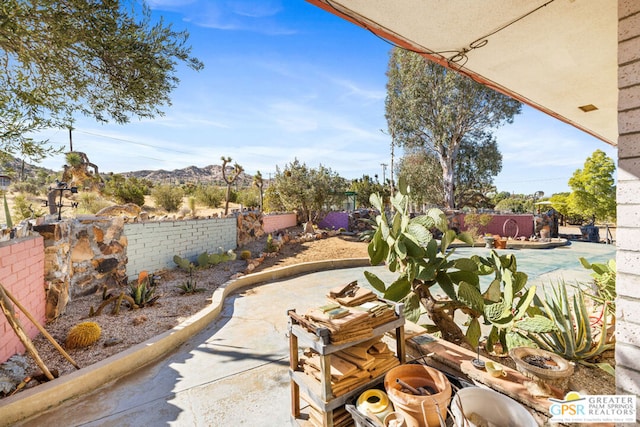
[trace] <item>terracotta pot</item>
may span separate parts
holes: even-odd
[[[446,376],[436,369],[424,365],[414,364],[405,364],[391,369],[385,376],[384,384],[389,398],[393,403],[395,410],[403,415],[407,427],[440,427],[440,416],[445,421],[447,416],[447,409],[452,393],[451,385]],[[432,394],[419,396],[401,391],[402,387],[395,379],[399,379],[415,389],[422,387],[436,391]]]
[[[507,240],[503,239],[498,239],[494,240],[494,247],[497,249],[506,249],[507,244]]]

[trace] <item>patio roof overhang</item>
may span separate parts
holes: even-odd
[[[399,46],[419,52],[427,58],[463,73],[480,82],[578,128],[612,145],[617,145],[618,129],[617,107],[618,97],[617,65],[618,37],[617,0],[515,0],[511,1],[497,0],[472,1],[464,0],[306,0],[311,3],[367,29]]]

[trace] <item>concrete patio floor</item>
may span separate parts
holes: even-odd
[[[288,369],[287,309],[295,309],[302,314],[309,308],[323,304],[329,288],[356,280],[363,286],[368,284],[362,273],[366,270],[374,272],[389,283],[395,277],[383,267],[363,267],[329,270],[302,275],[280,279],[275,275],[264,284],[244,287],[227,296],[219,316],[201,331],[160,359],[98,389],[13,425],[28,426],[62,425],[67,426],[266,426],[290,426],[290,387]],[[530,276],[529,283],[548,283],[562,277],[570,282],[589,280],[589,272],[580,265],[578,258],[582,255],[591,262],[604,262],[615,257],[615,246],[591,243],[574,243],[566,247],[542,250],[501,250],[516,254],[519,268]],[[474,253],[487,253],[484,248],[460,248],[455,251],[464,257]],[[0,425],[4,425],[3,408],[5,402],[0,401]],[[26,398],[31,390],[14,396],[13,405],[23,393]],[[72,380],[67,387],[74,387]]]

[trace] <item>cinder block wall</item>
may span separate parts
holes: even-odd
[[[173,260],[174,254],[193,260],[203,252],[216,253],[221,246],[224,251],[236,248],[236,217],[228,218],[200,219],[177,221],[132,223],[124,225],[124,233],[128,241],[127,252],[127,275],[130,279],[136,277],[141,270],[152,272],[175,267]]]
[[[640,154],[640,3],[636,0],[618,0],[618,86],[619,90],[618,111],[618,125],[619,135],[618,144],[617,221],[617,280],[616,367],[616,385],[619,394],[631,394],[640,395]],[[640,406],[635,414],[640,418]]]
[[[43,325],[45,321],[44,257],[44,247],[43,238],[39,235],[0,243],[0,282],[26,309],[32,316]],[[0,313],[0,363],[5,361],[14,354],[23,353],[25,348],[9,324],[4,315]],[[40,332],[18,308],[14,306],[15,313],[29,338],[33,338]]]
[[[296,213],[291,213],[289,214],[267,215],[263,216],[263,229],[265,233],[271,233],[275,231],[280,230],[287,228],[296,226],[297,222]]]

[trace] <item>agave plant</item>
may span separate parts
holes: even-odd
[[[540,309],[542,314],[550,320],[554,326],[551,330],[544,332],[531,332],[527,335],[541,348],[558,354],[569,360],[575,361],[588,366],[597,366],[613,375],[615,370],[607,363],[592,363],[603,352],[612,348],[614,344],[607,344],[606,339],[607,322],[605,316],[600,329],[593,332],[585,302],[585,296],[581,289],[576,289],[571,302],[568,297],[565,283],[561,281],[550,288],[544,288],[544,300],[536,295],[534,299],[534,305]],[[596,342],[593,336],[599,335]]]
[[[159,299],[160,295],[155,295],[156,287],[155,278],[147,273],[145,270],[139,273],[138,280],[134,283],[130,284],[129,292],[136,305],[140,307],[151,306]]]

